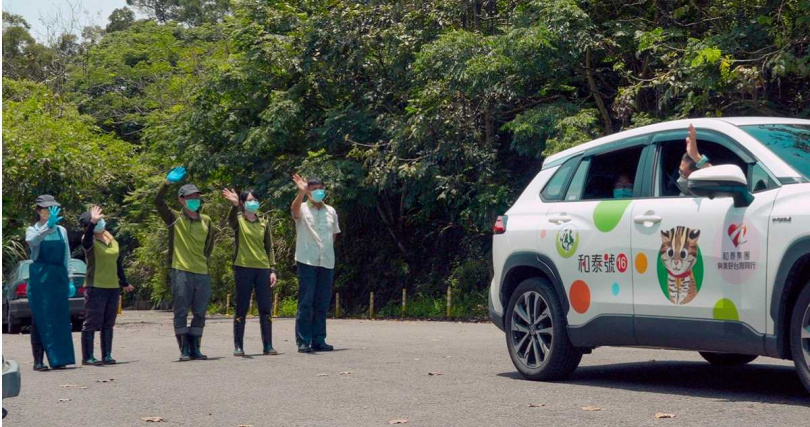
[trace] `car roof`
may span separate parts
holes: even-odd
[[[774,117],[724,117],[722,118],[707,118],[685,119],[663,122],[627,130],[596,139],[576,146],[547,157],[544,162],[544,168],[558,163],[567,158],[599,146],[631,137],[669,130],[681,129],[685,130],[691,123],[698,128],[721,124],[738,126],[770,124],[795,124],[810,125],[810,120]]]
[[[29,276],[30,272],[30,266],[33,262],[32,260],[28,259],[19,261],[14,277],[12,277],[12,280],[16,280],[20,279],[27,280]],[[74,275],[86,275],[86,263],[79,259],[71,258],[69,262],[70,267],[73,271]]]

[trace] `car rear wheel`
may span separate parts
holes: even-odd
[[[514,365],[520,373],[528,379],[549,381],[562,379],[570,375],[577,368],[583,354],[571,344],[567,334],[567,321],[560,302],[551,284],[546,279],[532,278],[522,282],[513,293],[509,303],[505,319],[506,340],[509,353]]]
[[[730,353],[698,352],[707,362],[713,365],[720,366],[740,366],[751,362],[757,358],[757,355],[750,355]]]
[[[810,282],[808,282],[800,294],[794,307],[791,322],[790,337],[792,356],[799,376],[805,387],[810,391]]]
[[[18,319],[14,318],[9,312],[6,308],[7,318],[7,329],[9,334],[17,334],[21,333],[22,326],[22,322]]]

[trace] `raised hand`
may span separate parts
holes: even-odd
[[[226,188],[222,190],[222,195],[228,200],[235,206],[239,206],[239,197],[237,193],[232,189],[230,189],[230,190]]]
[[[697,144],[696,128],[690,123],[688,130],[688,136],[686,139],[686,151],[690,158],[692,158],[695,162],[699,161],[701,157],[698,151]]]
[[[102,209],[98,206],[93,206],[90,211],[91,215],[91,217],[90,222],[93,224],[97,224],[99,220],[101,220],[104,216],[102,212]]]
[[[167,181],[170,183],[175,183],[180,181],[187,175],[187,171],[184,167],[180,166],[181,167],[176,167],[169,172],[167,176]]]
[[[63,218],[60,216],[61,210],[58,206],[51,206],[49,209],[49,217],[47,223],[47,228],[52,228],[58,224]]]
[[[306,193],[308,186],[307,181],[297,174],[293,174],[293,180],[297,187],[300,193]]]

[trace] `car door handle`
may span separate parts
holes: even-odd
[[[566,216],[553,216],[548,218],[548,221],[551,223],[559,225],[559,224],[564,223],[571,221],[571,218]]]
[[[648,214],[644,215],[639,215],[634,217],[634,222],[638,224],[651,223],[659,223],[662,219],[660,216],[651,214]]]

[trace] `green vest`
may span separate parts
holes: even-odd
[[[198,274],[208,274],[208,262],[205,251],[210,227],[212,226],[210,217],[201,214],[199,220],[192,220],[182,213],[174,211],[176,220],[172,226],[170,244],[172,252],[172,262],[171,267],[175,269]]]
[[[87,271],[85,280],[87,285],[98,288],[112,289],[119,288],[117,272],[117,263],[119,256],[119,244],[113,237],[109,245],[98,239],[94,240],[93,247],[88,251],[86,251]]]
[[[266,237],[268,221],[264,219],[259,219],[252,222],[248,220],[241,213],[238,217],[238,227],[236,230],[236,253],[233,265],[241,267],[263,269],[271,269],[271,263],[266,246]]]

